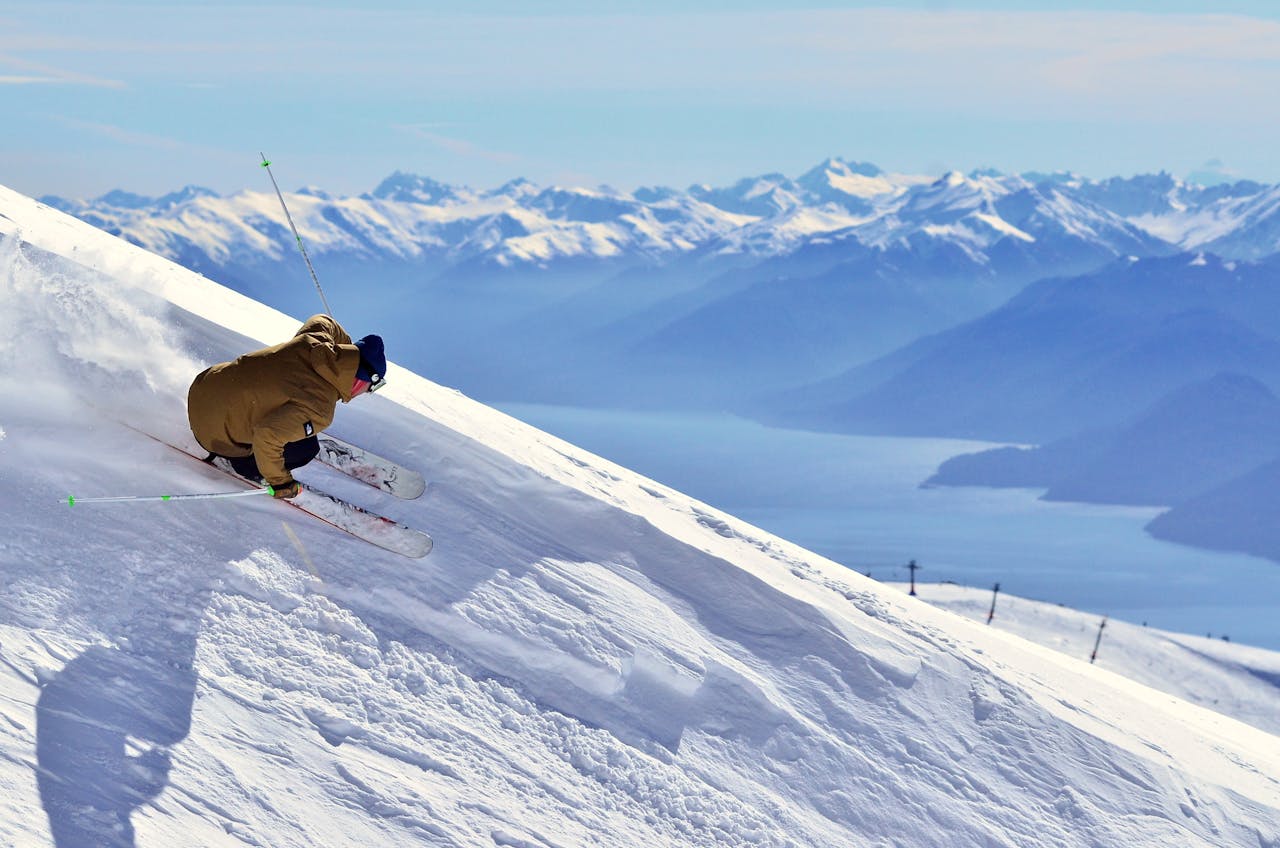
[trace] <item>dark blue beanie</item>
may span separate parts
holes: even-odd
[[[369,382],[377,382],[385,377],[386,360],[384,350],[383,341],[379,335],[368,335],[354,343],[360,352],[360,364],[356,374],[356,378]]]

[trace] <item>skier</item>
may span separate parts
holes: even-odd
[[[188,394],[189,421],[197,442],[213,457],[226,457],[239,475],[271,485],[276,498],[295,498],[302,489],[289,472],[314,460],[320,449],[317,435],[332,423],[339,399],[345,403],[362,394],[379,390],[383,385],[386,361],[381,337],[371,334],[355,342],[331,316],[321,314],[310,317],[290,341],[242,355],[233,361],[212,366],[195,377]]]

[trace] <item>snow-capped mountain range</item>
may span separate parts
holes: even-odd
[[[948,173],[940,178],[885,173],[873,165],[832,158],[793,180],[777,173],[745,179],[729,187],[649,188],[628,192],[601,188],[543,187],[518,179],[492,190],[475,190],[405,173],[395,173],[372,191],[356,197],[336,197],[313,187],[286,195],[304,238],[315,253],[338,252],[370,259],[546,266],[565,259],[663,263],[688,255],[778,257],[836,239],[877,248],[954,244],[981,262],[1001,242],[1050,252],[1070,242],[1119,255],[1146,255],[1161,249],[1207,249],[1228,257],[1253,258],[1280,250],[1280,189],[1249,182],[1211,188],[1189,185],[1166,175],[1095,181],[1068,175],[1002,175],[994,172]],[[90,201],[46,197],[41,200],[165,256],[190,256],[199,252],[215,265],[251,252],[279,260],[293,245],[277,237],[280,214],[271,191],[244,191],[225,197],[193,185],[156,199],[117,190]]]
[[[1010,603],[991,627],[927,605],[392,364],[386,391],[341,409],[333,429],[425,472],[432,484],[420,500],[397,502],[321,467],[299,472],[432,532],[438,544],[428,559],[414,562],[367,546],[268,498],[68,506],[67,493],[201,492],[230,482],[146,435],[186,439],[185,388],[202,367],[296,332],[296,320],[0,186],[0,395],[22,401],[0,406],[0,682],[0,844],[104,846],[198,845],[343,846],[830,848],[849,846],[1280,846],[1280,741],[1268,716],[1274,653],[1120,627],[1097,665],[1014,636],[1003,623],[1035,621]],[[1175,691],[1159,691],[1124,675],[1136,667]]]

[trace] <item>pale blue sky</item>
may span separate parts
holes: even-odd
[[[18,2],[0,5],[0,181],[32,195],[93,196],[115,187],[154,195],[191,183],[225,191],[265,187],[256,152],[266,150],[284,189],[311,183],[342,194],[367,191],[396,168],[484,189],[521,175],[541,183],[614,186],[716,184],[774,170],[794,176],[830,155],[874,162],[889,170],[924,173],[992,166],[1007,171],[1068,169],[1096,177],[1165,170],[1184,176],[1214,159],[1241,177],[1280,182],[1280,4],[1272,0],[1056,2],[822,2],[686,0],[478,0],[464,4],[400,0],[281,2]]]

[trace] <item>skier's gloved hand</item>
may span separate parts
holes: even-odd
[[[301,491],[301,485],[295,481],[291,481],[290,483],[273,487],[273,497],[277,499],[291,499],[297,496]]]

